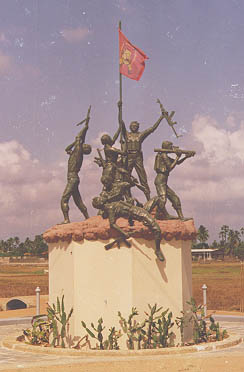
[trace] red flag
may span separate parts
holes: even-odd
[[[130,78],[138,81],[141,77],[143,73],[145,66],[145,60],[148,59],[144,52],[132,44],[130,42],[121,31],[119,28],[119,45],[120,67],[120,73]]]

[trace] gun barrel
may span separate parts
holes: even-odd
[[[85,122],[86,122],[87,119],[85,119],[83,120],[77,124],[75,125],[77,126],[81,125]]]
[[[154,149],[154,152],[163,153],[168,153],[183,154],[187,155],[188,154],[194,154],[195,156],[195,151],[191,150],[184,150],[177,148],[179,149],[156,149],[158,148]]]
[[[87,116],[87,117],[77,124],[75,125],[77,126],[81,125],[86,122],[89,118],[91,109],[91,104],[88,109]]]
[[[105,164],[106,166],[105,161],[102,156],[100,149],[97,148],[97,150],[99,157],[100,160],[103,168],[105,168]]]
[[[108,250],[112,248],[116,242],[117,241],[112,241],[114,242],[108,243],[108,244],[104,246],[105,250]]]

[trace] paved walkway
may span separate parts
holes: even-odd
[[[51,355],[40,353],[21,352],[0,347],[0,371],[13,371],[22,370],[27,371],[30,367],[30,371],[54,371],[54,366],[58,367],[57,371],[80,371],[85,372],[96,371],[119,371],[124,372],[135,371],[136,363],[139,363],[138,358],[133,356],[129,357],[116,357],[116,362],[123,362],[120,369],[113,368],[112,370],[106,365],[112,365],[115,360],[113,357],[83,357],[61,356]],[[143,363],[143,366],[138,367],[138,371],[151,371],[150,366],[158,363],[159,367],[153,367],[155,371],[164,370],[171,372],[171,369],[165,369],[170,360],[174,359],[175,363],[181,360],[188,363],[183,369],[172,369],[172,371],[193,371],[193,372],[204,371],[211,371],[211,369],[204,369],[205,361],[214,356],[222,358],[215,359],[223,362],[223,357],[228,364],[231,357],[243,357],[244,363],[244,342],[238,345],[224,350],[205,352],[199,352],[194,354],[165,356],[146,356],[140,357],[140,363]],[[236,333],[244,337],[244,318],[236,318],[225,316],[222,321],[218,318],[222,328],[226,329],[230,332]],[[12,334],[22,333],[22,329],[27,327],[27,324],[19,324],[3,325],[1,321],[0,332],[0,340]],[[244,371],[244,364],[242,369],[233,369],[234,365],[230,366],[226,365],[226,369],[220,371]],[[196,360],[197,357],[202,362],[200,367],[189,361]],[[127,366],[133,364],[134,362],[135,366],[131,369]],[[148,362],[149,367],[145,369]],[[104,369],[101,368],[104,363]],[[25,322],[29,321],[26,318]],[[120,365],[117,363],[117,367]]]

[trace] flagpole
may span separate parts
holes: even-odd
[[[119,121],[120,120],[122,120],[122,75],[120,72],[120,49],[119,52],[119,99],[121,103],[120,109],[121,111],[120,111],[121,113]],[[122,130],[120,134],[120,139],[121,149],[123,149],[123,145],[124,143],[122,134]],[[119,30],[121,30],[121,21],[119,21]]]
[[[122,74],[120,72],[120,54],[119,57],[119,94],[120,100],[122,103]],[[119,30],[121,30],[121,21],[119,21]]]

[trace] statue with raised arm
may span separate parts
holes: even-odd
[[[95,161],[98,165],[100,160],[100,165],[104,166],[103,167],[103,171],[101,181],[104,186],[114,181],[115,179],[118,166],[118,158],[119,156],[123,156],[124,154],[121,150],[114,147],[114,143],[115,143],[119,135],[121,130],[121,126],[120,125],[118,129],[112,138],[107,134],[102,135],[101,140],[102,145],[104,146],[103,148],[105,157],[105,161],[103,162],[102,163],[100,152],[98,149],[99,157],[101,159],[96,158],[95,157]]]
[[[152,231],[155,241],[155,253],[157,257],[160,261],[164,261],[164,257],[160,249],[160,244],[162,236],[160,227],[155,219],[151,215],[146,208],[139,207],[128,202],[123,200],[123,196],[125,192],[133,186],[127,182],[118,182],[113,184],[113,188],[109,192],[103,191],[99,197],[95,197],[92,202],[93,207],[102,211],[103,213],[103,217],[109,219],[110,226],[114,229],[119,232],[123,240],[126,241],[131,235],[123,231],[116,223],[117,219],[121,217],[135,220],[140,221]]]
[[[85,120],[78,124],[79,125],[85,121],[85,124],[81,131],[77,135],[74,142],[68,146],[65,150],[69,156],[68,165],[67,180],[67,184],[62,196],[61,203],[61,208],[64,216],[64,220],[62,224],[70,223],[69,214],[69,202],[71,195],[76,205],[83,215],[84,215],[85,219],[89,218],[88,212],[86,207],[82,200],[79,190],[79,186],[80,180],[78,174],[81,168],[83,161],[83,155],[87,155],[91,153],[91,146],[85,143],[84,144],[90,118],[90,113],[91,105],[88,110],[87,116]]]
[[[119,114],[119,120],[123,137],[124,138],[127,155],[127,168],[130,174],[135,167],[135,169],[139,178],[140,183],[144,188],[144,193],[148,201],[150,198],[150,191],[149,186],[147,180],[147,176],[144,167],[143,161],[142,144],[145,139],[152,133],[157,129],[164,116],[163,112],[159,118],[153,126],[141,132],[139,130],[139,123],[136,121],[132,121],[130,125],[130,131],[127,131],[124,123],[122,119],[122,102],[120,101],[118,102]]]
[[[186,220],[183,215],[180,200],[176,193],[168,186],[168,179],[170,172],[174,169],[176,165],[182,164],[186,159],[195,155],[195,151],[185,151],[173,146],[172,142],[168,141],[163,141],[161,149],[157,149],[153,150],[157,153],[155,160],[154,169],[156,171],[157,175],[154,182],[157,191],[158,199],[156,214],[156,218],[159,218],[161,211],[165,212],[165,206],[167,199],[170,201],[177,214],[179,219]],[[169,153],[173,153],[177,156],[174,159],[168,156]],[[170,219],[175,217],[168,215],[165,219]],[[183,159],[180,157],[184,155]]]

